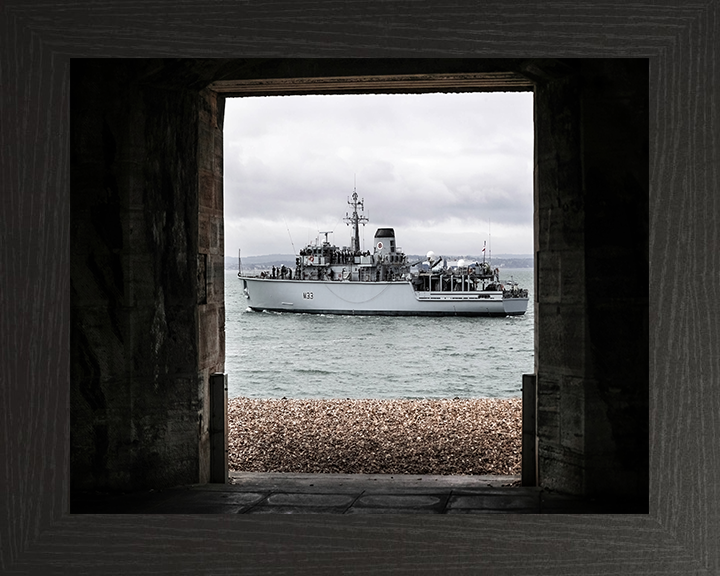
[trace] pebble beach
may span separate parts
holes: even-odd
[[[228,400],[229,450],[230,471],[308,473],[483,475],[487,474],[516,475],[521,474],[521,399],[387,400],[361,399],[253,399],[240,397]]]

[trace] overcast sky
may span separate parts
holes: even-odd
[[[236,257],[240,247],[243,256],[296,253],[322,231],[333,231],[329,239],[338,246],[350,246],[351,228],[343,221],[354,186],[364,202],[368,224],[360,230],[362,247],[371,251],[376,228],[394,227],[398,246],[407,254],[425,254],[430,250],[445,256],[480,255],[484,241],[489,239],[493,254],[532,254],[533,191],[532,184],[533,146],[532,92],[399,95],[349,95],[228,98],[224,123],[224,170],[225,254]]]

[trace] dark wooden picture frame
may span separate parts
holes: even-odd
[[[116,2],[35,4],[12,0],[0,6],[0,161],[2,278],[0,282],[0,439],[3,466],[0,472],[0,573],[47,574],[373,573],[536,574],[712,574],[720,571],[720,498],[716,476],[720,463],[720,401],[716,280],[720,261],[716,224],[720,153],[718,117],[718,2],[573,5],[552,2],[539,5],[464,2],[437,6],[427,2],[388,4],[327,2],[323,4],[177,3],[150,2],[130,7]],[[650,515],[480,517],[457,519],[433,517],[338,518],[302,516],[259,520],[246,517],[69,515],[69,236],[69,98],[71,57],[173,57],[190,57],[514,57],[537,56],[649,58],[650,64]]]

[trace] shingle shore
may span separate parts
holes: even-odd
[[[354,399],[338,400],[260,399],[234,398],[228,404],[229,436],[229,469],[235,471],[316,473],[403,474],[521,474],[521,399],[390,400]]]

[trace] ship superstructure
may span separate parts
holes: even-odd
[[[453,264],[431,252],[423,259],[412,263],[397,245],[394,228],[378,228],[374,236],[372,252],[360,249],[359,226],[367,223],[369,219],[357,211],[364,211],[364,199],[359,200],[355,189],[349,202],[353,213],[346,213],[345,222],[352,227],[350,246],[338,247],[328,241],[330,231],[321,233],[326,238],[303,248],[297,256],[295,268],[281,267],[255,277],[241,275],[249,309],[257,310],[336,314],[504,316],[525,314],[529,294],[512,281],[501,283],[498,268],[492,268],[489,262],[459,260]]]

